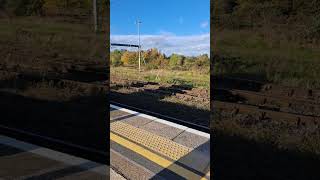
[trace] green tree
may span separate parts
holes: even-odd
[[[110,56],[112,57],[110,57],[111,61],[111,65],[115,66],[119,66],[122,65],[121,57],[122,55],[121,51],[117,50],[116,50],[112,52],[111,52]]]
[[[176,54],[173,53],[170,57],[169,66],[173,68],[174,67],[182,66],[184,61],[184,56]]]

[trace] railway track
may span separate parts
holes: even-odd
[[[232,81],[239,80],[238,87],[236,83],[232,83],[234,89],[229,86],[222,88],[217,87],[213,89],[214,98],[214,102],[212,107],[218,109],[226,111],[234,115],[238,113],[250,114],[254,113],[260,119],[269,118],[277,120],[285,120],[291,123],[304,122],[310,122],[319,121],[320,104],[317,100],[313,99],[308,96],[294,96],[287,93],[287,96],[283,96],[284,90],[280,91],[281,93],[274,94],[271,92],[260,87],[263,87],[262,82],[252,81],[241,79],[232,79]],[[157,83],[136,81],[132,83],[122,86],[122,87],[130,88],[137,92],[142,91],[150,95],[172,95],[185,100],[189,99],[201,102],[209,102],[209,98],[203,96],[190,93],[190,89],[177,86],[152,88],[146,88],[146,86],[151,85],[159,86]],[[87,85],[101,87],[100,91],[106,91],[107,89],[105,83],[77,82],[79,81],[61,79],[58,77],[52,76],[48,76],[47,79],[56,81],[58,85],[58,82],[70,83],[74,83],[85,86]],[[258,83],[260,88],[255,91],[251,90],[244,90],[239,87],[241,83],[253,84],[253,87],[258,87]],[[23,77],[27,79],[34,80],[39,76],[33,75],[23,75]],[[111,82],[110,86],[121,86],[117,83]],[[266,87],[272,88],[269,84]],[[43,80],[43,78],[38,78],[38,80]],[[310,92],[306,91],[310,96]],[[311,91],[315,92],[317,91],[313,90]]]
[[[320,99],[320,90],[318,89],[305,88],[297,87],[291,87],[279,85],[268,82],[253,80],[240,78],[228,77],[221,77],[211,76],[211,81],[212,87],[216,88],[231,89],[246,90],[248,91],[259,92],[270,95],[271,96],[279,96],[292,98],[299,99],[306,99],[310,100],[319,101]]]
[[[227,112],[233,117],[239,114],[251,115],[252,116],[256,118],[254,119],[264,120],[268,119],[270,120],[274,120],[288,124],[296,126],[296,125],[299,126],[300,124],[305,125],[317,125],[320,121],[320,117],[318,117],[303,115],[277,111],[260,108],[256,106],[248,105],[244,104],[232,103],[218,101],[214,101],[212,104],[212,108],[218,111],[223,111]]]
[[[116,82],[120,79],[112,77],[111,80],[110,85],[111,89],[113,86],[115,89],[124,87],[134,89],[138,91],[144,90],[149,91],[153,91],[160,94],[164,94],[171,95],[169,94],[176,95],[187,95],[185,96],[197,98],[209,101],[209,90],[205,89],[198,88],[196,89],[200,91],[198,92],[192,92],[193,88],[189,86],[180,85],[172,84],[162,84],[154,82],[135,81],[125,80],[120,80],[120,84],[119,82]]]
[[[246,103],[219,101],[214,101],[211,108],[215,109],[220,110],[228,112],[233,116],[240,114],[248,114],[256,116],[257,118],[261,120],[269,118],[275,120],[280,121],[291,124],[313,124],[316,122],[320,121],[320,116],[313,116],[314,112],[310,115],[303,113],[296,112],[287,110],[287,109],[269,106],[264,104],[272,100],[276,100],[282,103],[281,99],[278,99],[275,97],[258,94],[254,99],[256,103],[252,102],[251,104]],[[131,87],[129,88],[134,89],[137,91],[145,91],[149,94],[154,95],[164,94],[173,95],[172,92],[155,90],[150,90],[150,91],[140,88]],[[178,93],[173,94],[176,96],[190,97],[190,99],[197,99],[202,102],[209,101],[209,99],[201,98],[194,96],[186,94]],[[285,104],[287,108],[294,105],[295,101],[293,100],[288,100],[287,104]],[[251,97],[253,92],[244,92],[240,93],[235,90],[238,94],[236,95],[241,95],[245,94]],[[315,105],[311,107],[317,106],[315,107],[320,107],[319,105]],[[260,102],[256,100],[261,100],[261,104]]]
[[[310,116],[320,117],[320,103],[317,101],[311,99],[293,98],[276,95],[272,95],[260,92],[256,92],[243,90],[238,90],[230,89],[218,88],[213,90],[213,95],[215,93],[214,100],[217,100],[237,103],[250,105],[271,110],[283,112],[303,115]]]
[[[9,72],[7,76],[15,77],[18,79],[29,81],[38,82],[46,80],[48,81],[52,81],[59,86],[63,83],[66,84],[77,84],[81,86],[94,86],[98,87],[102,91],[107,89],[105,81],[100,81],[104,79],[104,73],[101,73],[101,75],[97,74],[95,75],[99,75],[100,79],[95,78],[95,81],[91,82],[81,81],[77,81],[70,77],[72,73],[59,74],[57,73],[47,73],[42,76],[39,72],[35,72],[31,70],[28,72],[20,73],[12,71]],[[159,87],[159,89],[147,89],[142,85],[136,85],[143,82],[137,82],[133,87],[129,86],[125,86],[137,92],[145,91],[144,92],[150,95],[174,95],[181,99],[194,100],[201,102],[209,102],[209,97],[202,95],[197,95],[181,88],[165,87]],[[0,73],[5,74],[6,71],[1,70]],[[111,87],[117,85],[113,83],[114,84],[110,84]],[[84,71],[82,72],[93,73],[90,71]],[[149,84],[154,84],[153,82]]]
[[[229,112],[230,116],[234,117],[238,115],[249,115],[255,119],[262,120],[271,120],[296,127],[307,126],[309,127],[316,126],[320,123],[320,106],[319,99],[320,91],[316,89],[312,89],[294,88],[253,80],[226,77],[222,78],[211,76],[215,88],[211,92],[217,96],[213,96],[214,100],[211,104],[213,109],[222,112],[222,111]]]
[[[234,94],[243,96],[248,98],[259,97],[269,98],[272,100],[278,99],[285,103],[289,102],[295,102],[313,104],[320,104],[318,97],[320,101],[320,90],[312,89],[303,89],[286,87],[259,81],[245,79],[235,78],[225,78],[228,80],[226,83],[220,79],[220,82],[216,82],[213,88],[214,93],[218,91],[228,91]],[[160,85],[157,83],[140,81],[120,80],[120,84],[116,82],[117,78],[111,78],[116,80],[111,80],[110,86],[128,87],[137,89],[144,88],[148,85]],[[171,93],[182,94],[186,94],[190,95],[194,97],[208,98],[209,91],[204,95],[195,95],[188,92],[191,88],[187,87],[182,88],[177,86],[175,87],[159,87],[158,92],[170,94]],[[212,80],[215,81],[216,77]],[[246,87],[246,89],[240,86]]]
[[[197,90],[187,87],[177,87],[172,84],[167,84],[165,85],[152,82],[146,82],[136,81],[129,85],[124,83],[119,84],[112,82],[110,84],[110,94],[111,100],[123,103],[127,103],[132,106],[139,107],[155,112],[161,112],[166,114],[170,116],[185,120],[197,124],[201,124],[202,126],[209,127],[210,113],[210,100],[208,96],[202,96],[196,93],[201,91]],[[145,97],[144,103],[140,103],[138,99]]]
[[[171,96],[176,96],[178,99],[193,100],[200,102],[208,102],[210,101],[209,97],[205,97],[192,94],[189,94],[189,92],[182,91],[178,91],[171,89],[165,89],[161,88],[157,89],[150,89],[142,87],[125,87],[134,91],[135,92],[142,92],[149,95],[154,96],[164,95]],[[111,91],[112,89],[112,84],[111,86]]]
[[[217,110],[229,112],[233,116],[237,114],[248,114],[256,116],[258,120],[267,118],[291,124],[316,124],[320,119],[320,103],[316,100],[309,97],[311,96],[302,96],[301,90],[300,90],[299,96],[294,96],[291,89],[287,87],[283,90],[281,90],[280,86],[275,86],[258,81],[242,79],[231,79],[232,83],[232,87],[226,85],[225,89],[217,87],[212,90],[214,101],[211,106]],[[133,89],[135,91],[142,91],[151,95],[157,95],[161,94],[172,95],[189,99],[196,99],[201,102],[209,101],[209,98],[205,98],[192,94],[188,94],[188,90],[181,88],[175,88],[171,87],[167,88],[148,89],[147,85],[158,85],[151,82],[144,82],[136,81],[132,82],[125,80],[122,82],[130,82],[122,87]],[[252,84],[250,87],[256,90],[244,90],[240,88],[241,84]],[[111,81],[111,91],[113,86],[118,86],[121,88],[121,85]],[[270,92],[270,88],[276,89],[279,93]],[[310,91],[304,91],[309,95],[310,95]],[[239,80],[238,85],[234,81]],[[288,96],[283,96],[284,93]],[[315,92],[317,91],[313,90],[311,91]]]

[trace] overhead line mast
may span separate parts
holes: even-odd
[[[98,22],[97,18],[98,20],[97,15],[97,0],[93,0],[93,13],[94,27],[94,31],[97,32],[98,30],[98,23],[97,20]]]
[[[111,43],[111,46],[117,46],[132,47],[138,47],[138,54],[139,68],[139,72],[141,72],[141,50],[140,35],[140,25],[142,22],[138,20],[137,19],[136,23],[138,26],[138,45],[131,44],[115,43]]]
[[[140,27],[141,21],[137,20],[136,23],[138,27],[138,47],[139,45],[138,49],[139,63],[139,72],[141,72],[141,54],[140,50],[141,52],[140,38]]]

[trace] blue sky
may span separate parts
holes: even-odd
[[[210,27],[209,23],[210,9],[209,0],[138,0],[111,0],[111,4],[110,8],[111,16],[110,26],[111,28],[111,42],[116,43],[132,43],[137,44],[137,26],[135,23],[136,19],[140,19],[142,21],[141,28],[141,43],[144,50],[152,47],[156,47],[166,54],[178,53],[188,55],[196,55],[205,53],[209,53],[209,39]]]

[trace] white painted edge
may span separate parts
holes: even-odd
[[[62,162],[69,165],[75,166],[79,165],[81,167],[90,171],[96,172],[100,174],[105,175],[107,172],[106,166],[92,161],[87,160],[82,158],[67,154],[42,147],[32,144],[17,140],[6,136],[0,135],[0,144],[3,144],[9,146],[28,152],[44,157],[61,162]],[[97,167],[91,169],[87,169],[85,165],[82,164],[87,163],[97,166]]]
[[[189,128],[184,131],[199,135],[200,136],[206,137],[206,138],[210,139],[210,135],[211,134],[207,133],[197,130],[190,128]]]
[[[210,134],[194,129],[181,125],[158,118],[148,115],[131,110],[114,105],[110,104],[110,107],[118,110],[132,114],[136,114],[136,116],[138,116],[146,118],[151,120],[154,121],[174,127],[185,131],[194,134],[210,139]]]

